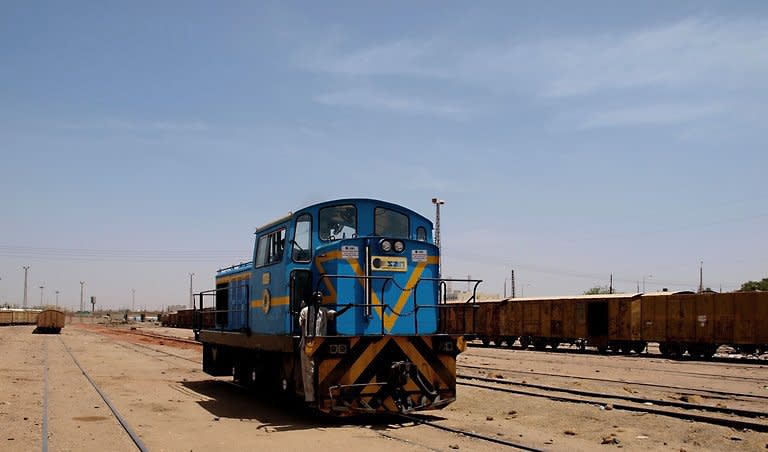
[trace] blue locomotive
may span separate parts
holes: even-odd
[[[215,289],[197,295],[196,310],[215,308],[215,326],[204,328],[198,323],[194,329],[203,346],[203,371],[214,376],[233,376],[238,383],[269,391],[280,391],[300,397],[323,412],[339,415],[378,412],[403,412],[442,408],[456,399],[456,355],[465,349],[462,336],[441,334],[441,280],[439,276],[439,250],[432,241],[432,222],[425,217],[399,205],[371,199],[341,199],[308,206],[256,229],[253,261],[217,271]]]

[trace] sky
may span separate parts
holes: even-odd
[[[768,3],[718,1],[669,2],[560,1],[406,2],[141,2],[63,2],[7,1],[0,3],[0,303],[22,303],[25,266],[29,266],[29,304],[54,303],[57,290],[61,306],[79,307],[81,281],[85,282],[85,298],[96,296],[98,308],[155,308],[188,302],[191,272],[194,291],[211,289],[216,269],[251,259],[254,227],[311,203],[342,197],[372,197],[402,204],[433,219],[433,196],[446,200],[441,212],[443,276],[483,279],[482,292],[503,294],[514,269],[517,296],[571,295],[612,282],[618,292],[697,289],[701,265],[705,286],[728,291],[768,276],[768,203],[766,119],[768,112]]]

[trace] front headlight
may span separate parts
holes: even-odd
[[[398,240],[394,242],[394,248],[395,252],[400,253],[402,253],[403,252],[405,247],[403,242]]]
[[[390,241],[386,240],[382,240],[380,243],[380,247],[383,252],[390,252],[392,249],[392,244]]]

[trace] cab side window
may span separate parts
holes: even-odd
[[[307,262],[311,261],[312,254],[311,249],[311,241],[312,217],[308,214],[303,214],[297,218],[295,228],[292,251],[292,258],[294,262]]]
[[[286,228],[282,228],[278,230],[265,235],[259,238],[256,258],[255,267],[259,267],[279,262],[282,260],[284,252],[286,235]]]

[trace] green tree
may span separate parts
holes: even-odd
[[[609,287],[607,286],[596,286],[589,289],[584,292],[584,295],[594,295],[607,294],[611,293]]]
[[[768,278],[764,278],[760,281],[748,281],[742,284],[740,291],[768,291]]]

